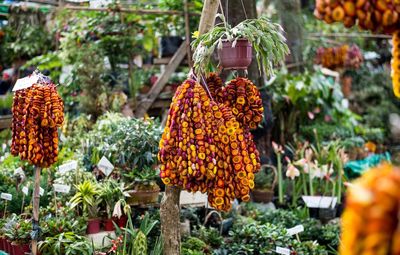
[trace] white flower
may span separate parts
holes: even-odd
[[[121,205],[121,201],[118,201],[115,205],[114,207],[112,216],[115,217],[116,217],[120,218],[122,215]]]
[[[286,177],[288,177],[292,179],[293,181],[294,179],[294,178],[299,176],[300,175],[300,171],[292,164],[289,164],[287,168],[286,175]]]
[[[307,164],[307,160],[305,158],[301,158],[303,159],[297,160],[298,161],[294,162],[294,165],[298,166],[303,167]]]
[[[283,149],[281,145],[278,144],[273,141],[272,140],[272,145],[273,149],[276,154],[281,153],[283,153]]]

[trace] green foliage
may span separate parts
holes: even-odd
[[[294,75],[284,72],[279,73],[275,79],[265,87],[273,96],[272,104],[273,114],[277,118],[275,121],[276,132],[287,138],[293,137],[300,127],[308,126],[326,122],[333,126],[344,127],[344,130],[349,130],[357,124],[358,116],[351,112],[347,106],[343,104],[343,96],[340,85],[325,77],[317,68],[316,72],[306,72],[299,75]]]
[[[255,189],[266,190],[270,190],[274,187],[272,187],[275,177],[275,175],[272,169],[267,170],[266,168],[262,168],[259,172],[255,174],[254,182],[255,184]]]
[[[221,246],[223,242],[223,238],[218,230],[215,228],[209,227],[211,228],[207,228],[203,226],[199,226],[199,228],[194,231],[192,235],[195,237],[196,237],[203,241],[208,245],[209,245],[214,248],[217,248]]]
[[[207,248],[207,244],[205,242],[198,238],[194,237],[190,237],[182,243],[181,248],[182,251],[181,251],[183,255],[195,255],[204,254],[204,252]]]
[[[30,220],[20,219],[22,218],[17,218],[10,226],[5,232],[5,236],[12,241],[19,244],[28,244],[31,238],[30,236],[30,232],[32,228],[32,223]]]
[[[43,241],[39,242],[39,251],[44,255],[57,255],[61,254],[76,255],[92,255],[94,251],[91,243],[84,237],[76,234],[72,232],[64,232],[52,237],[48,237]]]
[[[130,195],[125,191],[124,183],[120,183],[113,179],[106,179],[104,182],[100,183],[99,188],[99,198],[100,198],[102,202],[106,204],[106,210],[108,218],[112,218],[113,211],[117,203],[119,203],[119,206],[125,207],[126,205],[125,198]]]
[[[76,185],[75,184],[76,191],[75,195],[71,198],[70,202],[72,208],[76,207],[81,204],[83,213],[88,214],[90,219],[91,218],[95,218],[97,217],[98,207],[99,202],[97,199],[99,192],[99,188],[98,184],[87,180],[86,179],[83,183]]]
[[[58,81],[61,73],[62,63],[60,58],[59,57],[59,52],[55,51],[51,51],[53,52],[48,52],[39,56],[37,56],[33,58],[26,62],[22,68],[25,69],[33,66],[37,68],[42,71],[46,70],[50,72],[50,78],[54,81]]]
[[[11,114],[11,111],[13,99],[13,93],[8,93],[4,95],[1,95],[0,98],[0,113],[5,114]]]
[[[283,31],[280,25],[276,23],[272,23],[267,17],[261,17],[257,19],[248,19],[243,21],[234,27],[232,27],[225,22],[225,17],[219,15],[225,25],[217,25],[208,32],[200,36],[192,42],[192,47],[194,51],[193,55],[194,67],[196,73],[208,73],[211,65],[211,58],[216,48],[222,47],[222,41],[227,40],[235,43],[239,39],[246,39],[253,45],[260,72],[263,69],[267,75],[273,75],[273,66],[276,64],[280,64],[284,61],[285,57],[289,52],[288,46],[285,44],[286,40],[283,35]]]
[[[133,254],[131,255],[147,255],[147,243],[146,236],[142,231],[138,231],[138,232],[134,241],[133,248]]]

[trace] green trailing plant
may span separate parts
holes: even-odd
[[[222,23],[218,24],[208,32],[201,35],[193,41],[192,46],[194,51],[193,55],[194,67],[196,73],[200,74],[204,74],[208,73],[213,65],[211,59],[216,48],[221,48],[224,40],[232,41],[235,46],[237,39],[247,39],[252,45],[255,52],[256,58],[260,72],[264,70],[266,75],[273,75],[273,68],[275,64],[280,64],[284,61],[285,57],[289,52],[285,37],[283,35],[283,30],[279,24],[273,23],[267,18],[263,16],[257,19],[248,19],[243,21],[234,27],[227,24],[223,15],[219,14],[218,16],[222,21]]]
[[[61,254],[76,255],[92,255],[94,252],[93,245],[84,237],[76,234],[72,232],[64,232],[52,237],[48,237],[43,241],[39,242],[39,250],[42,255],[57,255]]]

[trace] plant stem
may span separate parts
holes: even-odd
[[[306,196],[308,195],[307,186],[307,182],[305,174],[302,174],[302,184],[304,196],[305,194]]]
[[[314,195],[313,184],[313,179],[311,175],[311,173],[309,173],[309,181],[310,195],[313,196]]]
[[[283,183],[282,166],[281,159],[281,155],[278,151],[277,155],[277,159],[278,177],[278,184],[279,192],[278,190],[279,199],[279,203],[282,204],[283,204]]]
[[[296,186],[296,182],[294,178],[292,181],[293,188],[292,201],[292,206],[295,207],[297,202],[297,195]]]
[[[7,205],[7,203],[8,205],[7,200],[5,200],[5,204],[3,218],[4,220],[6,217]]]
[[[338,171],[339,171],[338,176],[338,190],[337,197],[338,201],[337,201],[339,205],[341,203],[342,189],[342,177],[343,179],[342,172],[343,168],[341,160],[338,160],[339,162],[338,166],[339,164]]]

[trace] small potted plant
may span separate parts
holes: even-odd
[[[78,185],[75,185],[76,191],[75,195],[70,199],[71,207],[74,208],[80,206],[81,211],[83,215],[87,215],[89,219],[88,218],[87,233],[90,234],[94,234],[100,232],[100,225],[101,221],[98,217],[99,209],[99,202],[98,198],[99,190],[98,184],[87,180],[82,183]]]
[[[276,185],[277,181],[277,171],[275,167],[271,165],[264,165],[259,172],[255,174],[255,178],[254,180],[255,186],[252,192],[252,197],[254,202],[264,203],[268,203],[272,201],[273,199],[274,193],[274,189]]]
[[[224,15],[219,14],[218,16],[223,22],[218,24],[208,32],[197,37],[192,43],[194,68],[196,73],[201,74],[207,74],[213,65],[211,59],[216,48],[218,48],[218,53],[220,62],[220,66],[226,69],[246,69],[252,63],[252,55],[253,49],[256,54],[256,58],[258,65],[260,71],[264,70],[267,76],[273,72],[273,64],[282,63],[289,52],[285,37],[283,35],[283,30],[279,24],[273,23],[266,17],[261,17],[257,19],[246,19],[234,27],[226,23]]]
[[[130,196],[125,190],[124,183],[119,183],[113,179],[108,179],[100,185],[99,196],[100,200],[105,203],[106,209],[107,218],[103,222],[105,232],[106,231],[114,231],[114,222],[120,226],[119,222],[122,216],[121,207],[125,208],[126,203],[125,199]]]
[[[141,170],[136,169],[125,175],[125,179],[126,178],[131,181],[132,184],[128,187],[129,191],[128,190],[129,196],[127,199],[128,204],[132,205],[147,204],[153,204],[158,202],[158,197],[160,189],[156,182],[159,174],[158,171],[151,167],[145,167]]]
[[[30,220],[20,219],[11,227],[9,229],[7,233],[6,234],[10,241],[11,240],[12,251],[11,253],[15,255],[23,255],[26,253],[30,252],[30,232],[32,228],[32,224]]]

